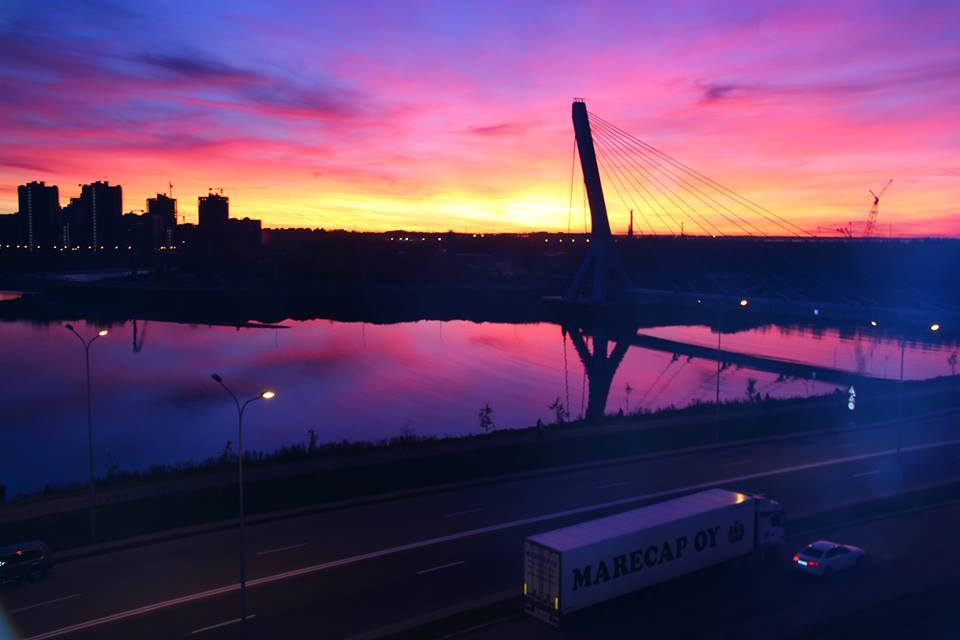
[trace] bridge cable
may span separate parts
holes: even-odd
[[[618,159],[612,155],[605,154],[602,149],[597,158],[610,170],[609,175],[617,177],[621,185],[634,204],[635,208],[642,210],[633,197],[632,190],[636,191],[640,198],[651,212],[651,215],[659,219],[661,225],[665,227],[670,235],[675,235],[675,232],[665,218],[671,218],[676,226],[676,222],[661,202],[640,183],[636,189],[630,189],[635,182],[636,178],[630,174],[624,174]],[[657,211],[658,206],[662,213]]]
[[[614,135],[620,144],[625,146],[627,151],[637,154],[638,160],[642,157],[645,161],[674,182],[684,190],[742,231],[747,235],[755,235],[745,227],[749,227],[759,235],[766,236],[765,232],[747,219],[714,200],[673,172],[668,169],[623,137],[608,130],[598,123],[598,130],[603,130],[609,135]],[[736,220],[730,218],[717,208],[714,204],[720,206]]]
[[[672,157],[617,126],[595,114],[590,112],[590,116],[616,130],[675,166],[711,185],[717,190],[725,192],[745,205],[755,210],[763,217],[774,220],[776,224],[790,233],[800,237],[817,237],[803,228],[771,211],[697,171],[680,161]]]
[[[631,164],[628,157],[618,152],[616,148],[612,146],[608,148],[609,141],[598,129],[596,138],[601,144],[601,155],[605,156],[618,167],[621,172],[627,176],[627,181],[636,186],[638,190],[647,193],[650,197],[659,207],[663,213],[658,215],[665,224],[664,216],[668,217],[678,229],[676,233],[671,228],[671,234],[675,235],[683,228],[657,196],[658,193],[661,198],[665,197],[676,205],[669,196],[662,191],[657,189],[653,184],[647,184],[643,177],[643,172],[638,172],[635,167],[631,168]]]
[[[648,219],[644,212],[644,208],[638,205],[629,191],[624,184],[621,177],[617,174],[613,172],[612,168],[607,168],[604,161],[606,160],[604,154],[598,154],[597,157],[600,165],[606,175],[611,178],[611,183],[625,208],[630,208],[626,202],[620,189],[618,186],[623,187],[625,191],[634,205],[633,209],[637,210],[640,214],[645,224],[650,228],[651,234],[656,235],[657,233],[652,224]],[[641,192],[640,197],[651,211],[653,215],[657,215],[651,206]]]
[[[707,235],[723,235],[719,228],[705,216],[699,213],[678,193],[670,189],[654,175],[649,172],[646,168],[631,160],[627,152],[615,139],[609,138],[598,127],[596,131],[600,139],[610,146],[610,150],[614,153],[620,152],[620,156],[628,166],[632,165],[635,170],[642,175],[646,175],[649,181],[656,184],[660,189],[665,198],[671,202],[681,214],[686,216]],[[697,219],[698,217],[708,226],[712,226],[715,231],[711,231]],[[740,227],[746,234],[752,235],[749,231]],[[683,202],[683,206],[676,201]]]
[[[652,235],[657,235],[653,225],[649,221],[642,207],[636,206],[636,202],[627,190],[627,194],[635,206],[631,208],[624,197],[617,183],[618,178],[609,170],[605,167],[603,155],[598,154],[598,162],[603,172],[609,177],[611,177],[611,183],[625,209],[636,210],[638,211],[643,221],[650,229]],[[620,186],[624,186],[621,181]]]
[[[641,158],[666,177],[671,180],[693,197],[701,202],[732,224],[748,235],[754,235],[737,221],[741,222],[745,225],[750,227],[760,235],[767,235],[763,231],[744,217],[731,210],[707,195],[681,177],[652,158],[627,140],[603,128],[603,125],[598,125],[598,130],[604,131],[609,135],[613,135],[620,145],[626,146],[626,152],[638,152],[637,161]],[[732,219],[726,215],[714,205],[718,205],[737,220]]]
[[[707,188],[717,192],[725,198],[730,197],[716,187],[710,185],[709,183],[712,183],[732,194],[741,200],[746,202],[749,204],[753,204],[738,194],[707,178],[687,167],[685,170],[687,174],[692,176],[694,180],[701,182]],[[671,170],[666,169],[646,154],[642,154],[647,158],[648,162],[652,162],[663,172],[668,172],[673,177],[674,181],[679,181],[681,180],[692,188],[701,193],[700,190],[695,187]],[[731,210],[704,193],[704,198],[695,196],[696,197],[703,202],[705,197],[716,203],[738,219],[744,221],[745,224],[749,224],[752,228],[756,229],[763,235],[767,235],[751,223]],[[597,124],[597,130],[601,135],[605,134],[610,136],[610,128],[619,131],[623,131],[620,129],[615,127],[614,125],[604,124],[607,121],[597,117],[597,119],[603,121]],[[801,265],[795,258],[785,257],[784,260],[795,268],[800,272],[807,271],[808,273],[811,269],[810,264]],[[823,267],[813,265],[812,270],[819,272],[820,276],[828,282],[832,276],[824,272]],[[772,219],[761,211],[751,210],[755,215],[759,215],[765,221],[777,224],[777,220]],[[654,150],[662,156],[676,165],[686,167],[686,165],[682,165],[679,161],[675,161],[661,152]],[[731,222],[732,221],[711,205],[707,203],[710,208],[717,212],[727,220]],[[622,134],[629,137],[629,139],[641,143],[643,142],[625,132]],[[779,218],[771,212],[768,212],[772,216]],[[758,204],[754,206],[762,209]],[[651,147],[645,143],[643,143],[647,147]],[[702,176],[702,178],[698,178],[697,176]],[[735,225],[742,229],[739,225]],[[715,227],[717,225],[711,225]],[[704,182],[705,180],[709,182]],[[783,227],[783,225],[778,226]]]
[[[676,235],[676,233],[670,225],[665,222],[664,215],[671,220],[679,231],[680,225],[665,206],[643,185],[642,180],[638,180],[636,176],[622,165],[619,157],[615,154],[606,154],[601,148],[601,155],[611,162],[615,170],[619,169],[619,175],[624,182],[628,182],[635,185],[641,198],[646,203],[648,202],[642,193],[646,193],[650,198],[660,209],[664,213],[660,214],[656,214],[672,235]],[[651,210],[656,213],[655,209],[651,208]]]
[[[586,184],[585,181],[582,185],[582,210],[583,214],[584,234],[588,234],[589,232],[588,228],[587,199],[587,193]]]
[[[649,398],[651,403],[657,399],[672,383],[691,361],[691,359],[686,359],[681,365],[665,382],[653,397]]]
[[[636,145],[662,158],[688,175],[714,190],[730,198],[738,201],[763,219],[780,227],[793,235],[813,235],[800,227],[770,211],[679,161],[595,114],[590,114],[595,120],[618,132],[625,137],[631,140]]]
[[[568,235],[571,231],[572,213],[572,204],[574,180],[575,161],[577,156],[577,146],[576,137],[574,136],[573,141],[573,145],[571,161],[570,178],[569,203],[568,204]]]
[[[650,185],[645,186],[642,174],[638,175],[635,167],[631,169],[629,159],[620,154],[612,147],[609,149],[605,146],[610,142],[597,130],[596,140],[600,141],[601,145],[601,155],[608,156],[611,161],[616,163],[621,171],[627,175],[629,181],[650,195],[652,200],[657,203],[665,215],[669,217],[680,231],[683,227],[677,220],[656,196],[651,191],[651,189],[672,202],[676,206],[677,206],[670,196]],[[661,215],[661,221],[664,215]],[[681,209],[679,212],[684,213]]]
[[[569,382],[569,377],[567,347],[567,333],[565,329],[562,331],[563,335],[563,353],[564,375],[564,385],[566,406],[569,410],[570,405]]]
[[[678,359],[671,357],[671,359],[663,369],[659,373],[643,395],[638,402],[643,403],[646,399],[655,386]]]

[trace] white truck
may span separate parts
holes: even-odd
[[[524,542],[524,572],[523,599],[525,612],[558,626],[562,617],[575,611],[735,558],[753,556],[761,559],[784,543],[785,516],[778,503],[765,497],[720,489],[712,489],[528,537]]]

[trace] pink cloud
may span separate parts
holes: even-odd
[[[292,3],[262,5],[251,2],[212,17],[195,7],[190,22],[167,12],[95,9],[90,15],[64,3],[44,23],[23,7],[0,36],[0,109],[0,211],[15,208],[12,186],[33,178],[61,184],[65,197],[76,183],[104,177],[123,184],[127,208],[135,208],[170,180],[178,185],[182,211],[191,216],[195,197],[209,186],[229,187],[237,212],[263,215],[268,225],[303,224],[389,228],[418,224],[479,230],[566,228],[571,137],[568,102],[575,95],[587,97],[592,111],[777,211],[810,226],[862,214],[864,190],[885,176],[899,176],[886,203],[911,233],[958,233],[960,224],[948,222],[960,191],[953,173],[960,144],[953,121],[960,94],[960,63],[953,47],[960,11],[951,5],[896,6],[823,3],[774,6],[761,3],[696,3],[644,8],[602,3],[555,9],[510,5],[511,21],[498,3],[456,11],[442,3],[415,3],[403,11],[375,3],[362,12]],[[617,229],[626,214],[607,192]],[[210,18],[222,26],[214,34],[202,27]]]

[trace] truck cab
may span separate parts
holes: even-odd
[[[766,556],[769,551],[779,548],[785,541],[785,533],[786,515],[779,503],[764,496],[755,496],[756,514],[756,525],[755,530],[757,551]]]

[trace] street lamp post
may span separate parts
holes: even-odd
[[[902,426],[904,415],[904,370],[905,348],[906,337],[900,340],[900,357],[899,380],[898,407],[897,434],[897,470],[898,474],[897,485],[898,492],[899,492],[902,480],[901,452],[902,434]],[[940,331],[941,325],[935,322],[930,325],[929,330],[933,333]]]
[[[246,545],[245,530],[245,512],[243,466],[244,451],[243,444],[243,415],[248,405],[257,400],[263,399],[268,400],[276,396],[274,391],[266,390],[242,403],[234,393],[227,387],[219,374],[212,374],[212,379],[220,385],[232,398],[238,411],[238,477],[240,517],[239,521],[240,537],[240,589],[241,611],[240,619],[244,637],[246,636],[246,625],[247,617],[246,592],[245,549]]]
[[[715,440],[719,445],[720,439],[720,384],[721,362],[721,312],[718,307],[717,320],[717,344],[716,367],[715,404]]]
[[[718,305],[717,312],[717,331],[716,364],[715,393],[715,439],[718,444],[720,441],[720,389],[721,359],[722,313],[723,307]],[[745,309],[749,305],[749,301],[744,297],[738,301],[738,305],[741,309]]]
[[[90,365],[90,347],[95,340],[108,334],[108,330],[101,330],[89,340],[85,340],[74,328],[71,324],[66,324],[65,328],[74,334],[80,341],[84,348],[85,358],[88,440],[88,479],[90,499],[89,512],[91,541],[95,542],[97,538],[96,529],[96,514],[95,507],[96,501],[94,475],[93,445],[92,407]]]
[[[900,343],[900,363],[899,372],[898,405],[897,435],[896,460],[897,468],[896,475],[896,486],[897,492],[899,495],[902,485],[902,462],[901,457],[902,431],[904,396],[903,397],[905,346],[906,338],[902,337]]]

